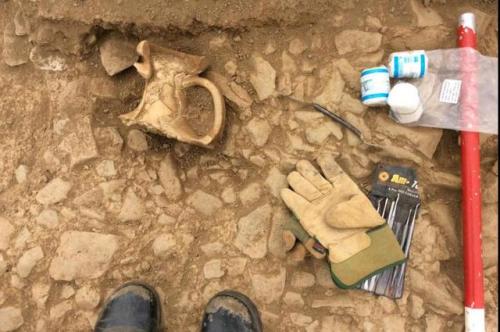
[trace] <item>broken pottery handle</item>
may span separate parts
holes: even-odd
[[[209,145],[215,138],[219,136],[221,132],[224,125],[225,119],[225,105],[223,96],[219,89],[210,80],[197,76],[186,76],[182,81],[182,90],[194,86],[199,86],[204,88],[208,90],[212,97],[214,110],[214,121],[212,127],[208,133],[203,137],[195,140],[204,145]]]

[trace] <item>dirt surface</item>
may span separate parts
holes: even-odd
[[[389,119],[385,108],[365,108],[359,101],[359,70],[384,63],[392,51],[455,47],[455,25],[459,14],[472,9],[478,18],[479,50],[486,55],[498,57],[497,2],[449,0],[423,1],[382,0],[362,1],[196,1],[50,1],[0,0],[1,54],[0,81],[0,331],[91,331],[101,305],[109,294],[122,283],[136,279],[151,283],[159,292],[168,331],[198,331],[204,307],[211,296],[224,289],[237,289],[252,298],[261,312],[266,331],[464,331],[459,165],[460,151],[457,132],[399,126]],[[412,166],[418,171],[423,206],[415,230],[403,298],[396,301],[355,290],[340,290],[333,285],[324,262],[310,258],[298,263],[285,254],[280,232],[288,213],[278,195],[297,159],[314,159],[321,153],[331,153],[363,190],[369,190],[370,175],[378,162]],[[163,46],[209,58],[210,71],[218,73],[234,94],[226,94],[227,119],[224,133],[212,151],[125,127],[117,117],[136,108],[143,93],[144,81],[131,67],[110,78],[104,69],[99,52],[100,40],[111,31],[121,32],[131,40],[146,39]],[[498,195],[497,136],[482,135],[483,223],[485,293],[488,331],[496,331],[498,302],[497,209]],[[373,144],[369,145],[300,102],[317,101],[351,120]],[[200,132],[210,127],[209,96],[192,90],[189,98],[199,96],[189,108]],[[116,68],[128,63],[116,58]]]

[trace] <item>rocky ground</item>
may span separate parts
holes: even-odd
[[[456,19],[461,12],[473,10],[478,18],[480,52],[497,57],[497,2],[484,1],[403,1],[399,0],[318,2],[313,6],[309,1],[173,1],[28,1],[0,0],[1,52],[0,91],[0,331],[90,331],[102,303],[114,288],[129,280],[140,279],[154,285],[161,297],[169,331],[197,331],[204,304],[215,292],[232,287],[253,297],[261,312],[266,331],[463,331],[459,150],[457,132],[399,126],[388,118],[386,109],[366,109],[359,101],[359,70],[385,62],[391,51],[454,47]],[[280,230],[288,213],[277,194],[297,159],[313,159],[322,153],[331,153],[360,186],[369,191],[370,174],[378,161],[415,167],[420,179],[422,210],[416,226],[403,299],[394,301],[355,290],[346,291],[334,287],[324,262],[310,258],[297,263],[284,253]],[[191,146],[123,126],[117,116],[132,110],[140,100],[144,83],[133,68],[109,77],[134,62],[134,44],[145,38],[158,44],[209,58],[211,66],[206,75],[220,86],[227,99],[227,120],[225,132],[213,151]],[[497,330],[497,208],[498,194],[497,136],[482,135],[483,237],[488,332]],[[300,102],[316,101],[347,118],[362,130],[366,143]],[[206,98],[201,90],[191,94]]]

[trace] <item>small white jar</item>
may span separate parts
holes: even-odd
[[[387,104],[387,100],[390,89],[390,82],[389,73],[387,67],[383,66],[365,69],[361,73],[360,81],[361,83],[361,100],[364,105],[371,106],[382,106]]]
[[[409,83],[397,83],[390,91],[387,102],[391,109],[391,113],[394,119],[401,123],[406,124],[418,121],[422,115],[423,111],[423,107],[418,90],[415,86]]]
[[[395,78],[421,78],[425,76],[427,72],[428,68],[428,58],[424,50],[418,50],[417,51],[399,52],[392,53],[389,57],[388,64],[390,77]]]

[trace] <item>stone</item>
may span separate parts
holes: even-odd
[[[121,222],[135,221],[140,220],[143,216],[145,211],[145,207],[143,202],[135,193],[132,189],[128,189],[126,193],[125,198],[119,213],[118,218]]]
[[[138,55],[136,52],[137,41],[129,39],[117,32],[114,31],[105,36],[99,47],[100,56],[101,62],[108,75],[112,76],[132,66],[138,59]]]
[[[435,170],[431,170],[426,175],[429,181],[429,184],[434,186],[443,187],[456,190],[461,189],[461,177],[451,173],[443,172]]]
[[[222,268],[222,261],[219,259],[213,259],[204,264],[203,271],[205,279],[213,279],[220,278],[224,276],[225,272]]]
[[[261,189],[261,187],[258,183],[254,182],[245,187],[239,194],[239,198],[241,202],[244,206],[247,206],[252,204],[258,201],[262,194]]]
[[[307,326],[312,323],[313,320],[312,317],[299,313],[290,313],[290,319],[293,324],[299,326],[303,327]]]
[[[104,234],[92,232],[66,231],[61,235],[60,242],[56,252],[56,257],[52,259],[49,269],[50,276],[55,280],[71,281],[77,279],[92,279],[97,278],[104,274],[108,268],[114,254],[119,246],[118,237],[110,234]]]
[[[25,278],[29,276],[32,270],[35,266],[44,256],[43,252],[40,246],[38,246],[24,252],[18,262],[16,266],[16,272],[21,278]]]
[[[83,286],[77,290],[75,297],[76,304],[80,309],[85,310],[91,310],[95,309],[98,305],[100,301],[100,296],[99,292],[95,289],[89,286]]]
[[[61,292],[61,298],[66,299],[68,299],[72,297],[75,293],[75,292],[74,288],[68,285],[63,285]]]
[[[73,185],[69,182],[65,181],[58,177],[52,180],[40,190],[36,196],[37,202],[44,205],[54,204],[64,200],[67,198],[67,195]]]
[[[432,220],[440,229],[443,235],[445,236],[448,247],[452,250],[454,254],[453,256],[460,254],[461,246],[459,236],[457,229],[460,222],[460,216],[453,213],[452,208],[444,202],[439,200],[435,200],[428,204],[429,213]]]
[[[345,83],[339,71],[336,68],[332,73],[330,78],[328,80],[322,91],[318,96],[314,98],[314,102],[328,108],[338,104],[341,100]]]
[[[258,97],[261,101],[270,97],[275,93],[276,81],[276,72],[274,68],[264,59],[260,56],[254,55],[252,59],[254,70],[250,75],[250,81],[254,88],[256,92]]]
[[[431,160],[441,139],[443,133],[442,129],[430,128],[420,128],[422,127],[415,128],[403,126],[400,125],[391,120],[387,115],[380,114],[375,119],[374,125],[377,132],[381,133],[395,140],[403,138],[417,150],[423,154]]]
[[[315,277],[313,274],[305,272],[299,271],[297,271],[292,275],[291,284],[292,287],[301,289],[305,288],[309,288],[315,285]]]
[[[498,201],[498,176],[491,172],[487,172],[486,176],[482,177],[482,202],[485,203],[497,203]]]
[[[224,68],[227,73],[232,76],[236,75],[237,69],[237,65],[235,61],[231,60],[224,64]]]
[[[10,286],[18,290],[22,290],[25,286],[26,288],[26,282],[23,280],[18,276],[14,274],[11,274],[10,282]]]
[[[30,47],[31,47],[27,36],[17,36],[15,33],[15,28],[14,24],[10,23],[4,27],[3,42],[3,51],[2,55],[4,61],[7,65],[12,67],[21,65],[27,63],[29,60]]]
[[[424,302],[420,296],[413,294],[412,293],[409,297],[409,311],[412,318],[417,320],[421,318],[425,313]]]
[[[76,197],[73,201],[73,205],[74,204],[78,206],[90,206],[94,207],[98,206],[102,203],[104,196],[104,192],[101,186],[106,187],[107,185],[106,181],[97,187],[93,188]],[[109,181],[112,182],[114,181]]]
[[[422,298],[426,299],[426,303],[427,303],[436,310],[443,311],[447,313],[459,315],[463,314],[463,308],[461,296],[456,296],[461,293],[458,288],[453,284],[451,280],[443,275],[433,276],[432,278],[426,277],[420,271],[413,269],[409,269],[408,271],[411,281],[411,288],[414,293]]]
[[[265,257],[267,250],[267,240],[272,212],[272,208],[268,203],[257,208],[247,215],[239,219],[237,227],[237,233],[234,245],[245,254],[251,258],[257,259]]]
[[[383,331],[392,332],[398,332],[405,331],[405,318],[400,315],[396,314],[394,315],[385,315],[382,319],[382,321]]]
[[[160,183],[164,190],[165,195],[167,199],[175,201],[179,199],[183,193],[183,187],[177,172],[177,166],[174,160],[172,155],[168,154],[160,163],[160,166],[158,170],[158,175]]]
[[[15,171],[15,177],[18,184],[22,184],[22,183],[26,182],[29,169],[28,168],[26,165],[19,165],[17,169]]]
[[[112,127],[106,127],[102,128],[97,128],[94,133],[98,149],[101,154],[108,157],[119,156],[121,152],[123,145],[123,139],[116,128]]]
[[[340,72],[348,87],[349,87],[355,91],[360,91],[360,72],[351,65],[347,59],[343,58],[334,61],[334,65]]]
[[[290,150],[286,151],[293,154],[297,153],[299,151],[310,152],[314,152],[316,149],[312,146],[304,142],[302,138],[299,136],[292,135],[289,133],[287,134],[288,140],[288,146]]]
[[[349,112],[353,113],[357,115],[363,115],[366,110],[366,108],[358,99],[351,97],[348,93],[344,93],[341,100],[339,107],[341,111],[345,112]]]
[[[311,144],[320,145],[324,143],[326,139],[332,135],[336,137],[339,141],[343,138],[343,134],[340,125],[331,121],[321,122],[312,127],[307,128],[305,132],[306,140]]]
[[[327,262],[323,260],[313,260],[314,274],[316,277],[316,282],[321,286],[324,288],[328,289],[332,289],[336,288],[336,287],[332,279],[331,272],[329,266]]]
[[[274,53],[276,51],[276,47],[272,42],[268,42],[265,47],[263,51],[264,54],[267,55]]]
[[[272,128],[266,119],[262,119],[254,117],[247,125],[245,129],[249,136],[253,144],[254,144],[258,147],[264,146],[267,142],[272,130]]]
[[[50,289],[51,288],[50,284],[47,284],[38,282],[38,283],[33,284],[32,288],[31,289],[31,293],[32,297],[38,308],[44,308],[46,302],[48,298]]]
[[[300,308],[304,306],[304,301],[302,297],[299,293],[292,292],[288,291],[290,292],[286,292],[283,298],[284,303],[289,306],[292,307],[296,307]]]
[[[62,54],[59,50],[55,49],[42,45],[35,45],[31,50],[29,54],[29,59],[39,70],[58,72],[66,70],[67,66],[66,61]]]
[[[298,55],[304,52],[307,48],[307,46],[302,39],[296,38],[295,38],[291,40],[289,44],[289,52],[294,55]]]
[[[234,203],[236,200],[236,194],[233,187],[227,187],[222,191],[221,196],[222,199],[225,203],[230,204]]]
[[[99,176],[104,177],[112,177],[116,175],[117,173],[113,160],[103,160],[103,161],[99,163],[96,167],[96,171]]]
[[[282,65],[281,70],[284,73],[291,74],[295,74],[297,71],[297,66],[294,59],[285,51],[283,51],[281,57],[282,61]]]
[[[253,291],[255,295],[256,300],[260,301],[266,304],[270,304],[276,301],[278,301],[284,291],[286,279],[286,269],[280,267],[279,273],[269,274],[250,274],[251,282]]]
[[[75,130],[65,137],[61,142],[59,146],[60,150],[70,155],[70,167],[72,168],[76,166],[82,165],[98,157],[98,151],[91,127],[91,121],[90,116],[84,116],[74,122]]]
[[[272,221],[268,242],[268,249],[271,254],[276,257],[281,258],[285,258],[287,251],[286,244],[284,243],[283,236],[284,226],[286,225],[288,218],[291,218],[290,212],[283,207],[275,209],[273,214]]]
[[[413,12],[416,18],[417,22],[417,27],[423,28],[426,27],[430,27],[444,24],[443,20],[437,12],[433,9],[429,7],[425,7],[420,1],[414,0],[410,0],[410,5]]]
[[[4,260],[3,255],[0,254],[0,278],[6,271],[7,273],[8,266],[7,262]],[[0,305],[2,304],[1,302]]]
[[[173,217],[166,214],[161,214],[158,218],[158,222],[159,224],[167,226],[171,226],[175,225],[176,221],[177,220]]]
[[[175,237],[172,234],[168,233],[163,233],[165,234],[161,234],[157,237],[155,239],[152,246],[154,254],[154,255],[159,257],[164,258],[173,253],[176,246],[177,245]]]
[[[380,33],[372,32],[367,32],[356,30],[344,30],[335,36],[335,44],[339,55],[342,55],[354,52],[361,53],[368,53],[376,51],[381,47],[382,40],[382,36]]]
[[[27,227],[23,227],[18,233],[17,236],[14,241],[14,248],[18,249],[22,249],[25,248],[26,244],[32,239],[32,235],[30,231],[29,231]]]
[[[227,272],[229,276],[238,276],[243,274],[245,270],[248,260],[247,258],[243,257],[238,257],[234,258],[231,258],[227,260],[225,265]]]
[[[370,29],[372,29],[376,31],[380,30],[383,27],[381,21],[376,17],[368,15],[365,19],[366,26]]]
[[[381,296],[377,298],[377,304],[383,309],[384,313],[389,314],[393,313],[396,309],[396,305],[395,301],[386,297],[382,296]]]
[[[18,308],[10,306],[6,307],[0,308],[0,332],[4,332],[13,331],[17,329],[23,325],[24,321],[21,310]]]
[[[209,49],[214,50],[229,46],[228,45],[228,41],[229,42],[227,37],[225,34],[221,34],[223,35],[216,36],[209,41]]]
[[[210,256],[214,256],[221,253],[223,251],[224,245],[220,242],[211,242],[213,243],[208,243],[201,246],[200,248],[205,255]]]
[[[132,150],[138,152],[143,152],[147,150],[148,150],[148,143],[146,134],[145,134],[141,131],[137,129],[134,129],[130,130],[127,136],[127,146]]]
[[[186,203],[202,214],[206,217],[213,216],[217,211],[221,209],[223,205],[222,201],[218,198],[201,190],[197,190],[187,198]]]
[[[30,31],[30,25],[25,16],[22,10],[18,10],[15,15],[13,21],[15,29],[15,35],[19,36],[23,36],[27,35]]]
[[[14,226],[9,222],[6,218],[0,217],[0,250],[5,250],[10,247],[9,246],[9,242],[11,237],[15,230]]]
[[[288,187],[288,183],[285,175],[282,173],[280,171],[277,167],[272,167],[269,172],[267,177],[265,180],[265,185],[273,196],[277,198],[280,198],[280,190]]]
[[[483,251],[483,264],[485,269],[492,267],[497,266],[498,260],[498,208],[497,204],[489,204],[483,205],[482,214],[482,229]]]
[[[207,72],[206,77],[214,83],[221,91],[224,96],[239,107],[242,111],[243,110],[249,109],[253,102],[252,98],[244,88],[233,81],[230,81],[220,74],[212,70]]]
[[[72,308],[72,300],[66,300],[59,303],[50,308],[49,315],[50,319],[53,320],[57,320],[65,316]]]

